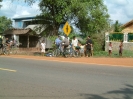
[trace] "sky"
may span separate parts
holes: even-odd
[[[3,2],[1,3],[3,6],[0,10],[0,16],[5,16],[12,19],[13,18],[15,18],[21,16],[21,17],[24,16],[35,16],[40,13],[38,5],[38,2],[35,3],[31,6],[30,6],[27,4],[21,1],[25,1],[23,0],[16,0],[19,2],[12,2],[12,0],[3,0]],[[133,6],[132,4],[133,0],[103,0],[105,5],[107,6],[108,12],[110,16],[110,20],[111,18],[112,22],[115,22],[116,20],[120,21],[118,22],[124,24],[126,23],[132,20],[133,20]]]

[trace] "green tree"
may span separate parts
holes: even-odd
[[[109,24],[109,16],[107,12],[107,9],[103,2],[103,0],[36,0],[40,2],[39,5],[40,9],[42,12],[38,17],[37,15],[37,19],[42,20],[38,23],[43,24],[47,24],[47,27],[45,32],[44,33],[51,35],[56,35],[58,34],[58,30],[60,26],[60,24],[64,24],[67,21],[71,22],[81,30],[81,32],[86,34],[87,35],[93,34],[94,33],[98,33],[108,28]],[[37,1],[35,0],[23,0],[26,2],[30,5]]]
[[[117,20],[114,25],[114,32],[121,32],[122,30],[121,26],[123,25],[119,23],[118,20]]]
[[[111,19],[110,21],[108,11],[107,9],[103,2],[103,0],[38,0],[40,2],[39,5],[40,9],[42,13],[36,17],[38,18],[36,19],[40,20],[38,23],[47,25],[46,26],[46,31],[42,34],[49,35],[56,35],[58,34],[58,30],[60,26],[60,24],[65,24],[66,21],[75,25],[80,30],[84,37],[88,36],[86,35],[91,35],[92,39],[94,39],[94,47],[96,50],[100,50],[104,43],[104,35],[105,31],[109,31],[110,27]],[[23,0],[26,2],[30,5],[34,3],[36,0]],[[75,35],[71,33],[70,35]]]
[[[3,5],[0,5],[0,9],[2,6]],[[1,3],[3,1],[1,0],[0,0]]]
[[[38,23],[45,24],[47,24],[46,32],[44,33],[48,33],[51,35],[57,35],[60,24],[64,24],[66,21],[73,22],[74,25],[78,27],[81,31],[88,35],[88,34],[97,33],[103,31],[103,29],[107,28],[108,24],[109,15],[108,15],[106,6],[103,4],[103,0],[40,0],[39,7],[40,5],[40,9],[42,12],[37,18],[42,20]],[[31,4],[35,1],[33,0],[29,0],[31,1],[24,0],[27,2]]]
[[[10,28],[12,28],[12,23],[11,19],[6,18],[8,17],[3,16],[1,17],[0,18],[0,33],[2,33],[6,30]]]
[[[88,34],[86,35],[90,35],[94,33],[100,33],[105,30],[107,30],[107,28],[109,28],[110,21],[109,18],[109,14],[106,12],[108,11],[106,7],[103,3],[103,0],[85,0],[88,2],[87,5],[88,7],[87,8],[88,14],[87,12],[87,17],[82,16],[77,19],[79,20],[78,23],[79,27],[82,32]]]

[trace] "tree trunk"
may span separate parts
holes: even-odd
[[[58,35],[58,31],[59,27],[57,26],[53,26],[53,35],[57,36]]]
[[[29,34],[27,37],[27,48],[29,48]]]

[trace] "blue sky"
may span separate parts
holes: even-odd
[[[104,4],[106,5],[108,9],[108,13],[109,13],[112,20],[114,21],[118,20],[120,23],[124,24],[132,20],[133,20],[133,10],[132,12],[133,8],[133,0],[104,0]]]
[[[110,14],[110,19],[111,19],[115,22],[117,19],[120,23],[124,24],[129,21],[132,20],[133,20],[133,14],[132,9],[133,11],[133,6],[132,4],[133,0],[103,0],[105,5],[106,5],[108,9],[108,13]],[[5,16],[9,18],[13,18],[21,16],[34,16],[40,13],[38,5],[38,3],[37,1],[34,5],[30,6],[29,6],[23,2],[21,2],[25,0],[15,0],[19,2],[12,2],[12,0],[3,0],[2,4],[3,6],[0,10],[0,16]]]

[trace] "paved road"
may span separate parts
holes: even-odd
[[[0,99],[133,99],[133,67],[107,66],[106,65],[102,66],[103,65],[86,64],[61,62],[51,61],[42,60],[22,59],[23,58],[16,59],[18,58],[2,57],[1,55],[0,60]]]

